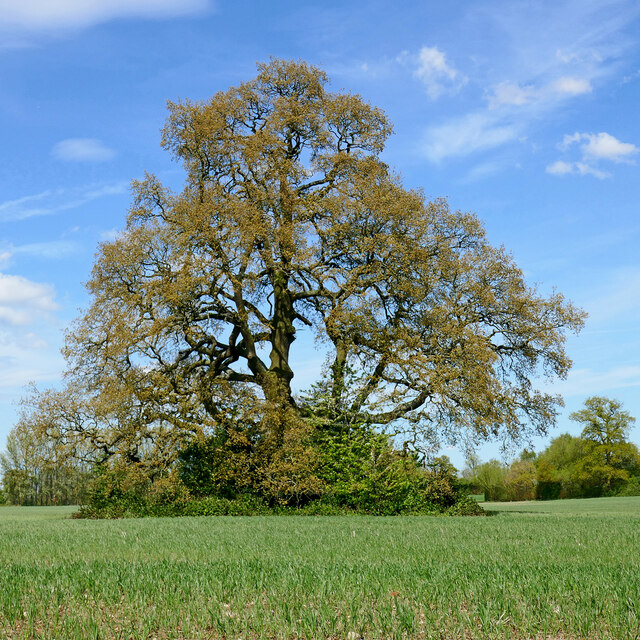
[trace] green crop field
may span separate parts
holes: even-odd
[[[640,497],[573,501],[482,505],[498,515],[484,518],[438,517],[276,517],[145,519],[105,521],[71,520],[71,508],[0,508],[0,637],[67,639],[104,638],[228,638],[325,638],[552,639],[636,639],[640,637]]]

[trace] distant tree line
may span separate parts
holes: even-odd
[[[53,440],[37,438],[29,431],[16,427],[10,433],[7,439],[6,450],[0,454],[0,471],[2,475],[2,488],[0,492],[0,503],[29,506],[38,506],[80,504],[86,499],[87,487],[90,474],[87,466],[63,456]]]
[[[623,410],[620,402],[599,396],[595,396],[586,400],[584,409],[571,414],[570,418],[584,426],[581,436],[573,436],[567,433],[553,439],[548,447],[538,454],[526,449],[509,465],[494,459],[481,464],[472,455],[468,461],[468,466],[462,473],[473,492],[484,493],[486,500],[499,501],[593,497],[616,495],[640,495],[640,452],[637,446],[627,440],[629,430],[635,419]]]

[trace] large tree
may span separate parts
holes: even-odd
[[[161,145],[185,166],[184,189],[175,193],[151,175],[133,183],[133,202],[124,231],[115,240],[101,245],[89,283],[92,304],[69,332],[67,348],[71,377],[99,407],[113,443],[195,432],[253,412],[281,443],[283,416],[299,421],[322,412],[327,421],[375,425],[405,434],[405,441],[419,447],[438,438],[517,436],[530,429],[544,433],[553,422],[561,398],[535,389],[534,376],[565,377],[571,364],[564,350],[564,334],[581,328],[584,315],[556,293],[545,297],[525,283],[522,273],[506,250],[490,246],[476,216],[451,210],[445,200],[427,201],[421,192],[407,189],[379,156],[393,128],[383,112],[353,94],[329,92],[325,72],[302,62],[275,60],[258,66],[258,77],[200,102],[171,103]],[[293,394],[292,346],[301,327],[314,331],[329,355],[324,379],[303,403]],[[67,421],[63,430],[67,435],[81,432]]]

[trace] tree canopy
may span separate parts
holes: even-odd
[[[581,462],[581,476],[592,479],[592,484],[599,484],[606,492],[628,481],[631,473],[638,470],[640,463],[637,447],[627,441],[628,433],[635,420],[628,412],[623,410],[621,401],[600,396],[592,396],[585,400],[585,408],[571,414],[570,419],[583,424],[582,438],[584,442],[584,456]]]
[[[428,201],[420,191],[406,189],[380,156],[393,127],[383,112],[356,95],[329,91],[326,73],[304,62],[274,60],[258,66],[257,77],[201,102],[168,102],[169,116],[162,133],[162,146],[183,164],[186,176],[182,191],[172,191],[151,174],[132,184],[133,201],[123,233],[100,246],[88,286],[92,303],[67,333],[68,390],[34,395],[28,402],[23,420],[73,446],[90,441],[101,460],[117,454],[136,461],[151,451],[169,460],[181,439],[243,422],[260,426],[257,438],[270,441],[275,451],[285,445],[287,423],[364,425],[387,429],[415,449],[458,438],[516,437],[528,431],[545,432],[553,423],[562,398],[535,388],[535,377],[565,378],[571,363],[565,352],[565,333],[580,330],[585,315],[556,292],[546,297],[528,284],[506,249],[491,246],[476,215],[452,210],[444,199]],[[328,355],[323,379],[302,399],[293,392],[292,346],[302,328],[314,333]]]

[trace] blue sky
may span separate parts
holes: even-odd
[[[575,366],[567,381],[552,386],[566,398],[566,408],[552,435],[580,430],[567,416],[592,394],[616,397],[640,420],[640,172],[640,5],[634,0],[478,0],[405,2],[161,0],[0,0],[0,225],[0,447],[13,424],[25,385],[32,380],[42,387],[59,383],[64,363],[59,353],[65,329],[88,302],[82,283],[88,279],[96,247],[123,226],[129,201],[128,182],[149,170],[174,187],[181,185],[181,171],[159,147],[159,128],[164,124],[166,99],[201,99],[255,75],[255,63],[273,56],[306,60],[327,70],[335,90],[351,90],[386,111],[396,128],[383,158],[401,174],[407,186],[422,186],[429,197],[447,196],[453,207],[474,212],[485,222],[491,242],[507,246],[532,282],[548,293],[554,286],[591,315],[583,332],[567,342]],[[296,342],[297,385],[302,388],[313,380],[324,359],[309,340]],[[484,459],[498,453],[496,444],[480,449]],[[640,445],[640,424],[636,424],[631,438]],[[450,450],[453,461],[462,464],[461,453]],[[539,450],[550,438],[534,441]]]

